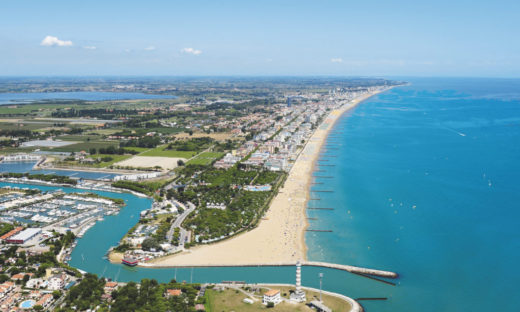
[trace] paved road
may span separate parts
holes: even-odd
[[[181,203],[179,203],[180,205],[184,210],[184,212],[177,217],[177,218],[172,224],[167,234],[167,240],[171,243],[172,241],[175,228],[180,228],[180,231],[179,246],[183,248],[185,240],[186,240],[188,233],[185,229],[181,227],[182,224],[188,215],[195,210],[196,206],[188,201],[187,207]]]

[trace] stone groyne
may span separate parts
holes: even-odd
[[[307,261],[303,261],[300,263],[304,266],[322,267],[346,271],[353,273],[363,274],[376,276],[388,278],[397,278],[398,274],[394,272],[359,267],[347,265],[322,262]],[[225,265],[211,264],[182,265],[160,265],[143,263],[139,263],[139,266],[143,267],[158,268],[180,268],[203,267],[253,267],[276,266],[294,266],[297,264],[294,262],[283,262],[279,263],[258,263]]]

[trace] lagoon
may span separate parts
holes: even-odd
[[[163,95],[128,92],[101,92],[94,91],[90,92],[38,92],[16,93],[0,93],[0,105],[17,104],[23,104],[41,101],[45,101],[56,100],[60,101],[69,100],[97,101],[118,100],[128,100],[151,99],[173,99],[177,96],[169,95]]]

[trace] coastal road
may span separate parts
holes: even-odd
[[[175,228],[180,228],[179,246],[184,246],[184,242],[187,236],[188,232],[184,229],[181,226],[183,222],[189,214],[195,210],[196,206],[190,202],[187,202],[187,208],[184,204],[178,203],[184,210],[182,214],[180,214],[177,218],[172,224],[167,234],[167,240],[171,243],[173,236]]]

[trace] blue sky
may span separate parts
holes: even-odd
[[[39,1],[14,0],[0,2],[0,75],[306,75],[391,76],[449,76],[520,77],[520,1],[439,0],[435,1],[379,1],[367,0],[349,1],[305,0],[295,1],[216,1],[130,1],[73,1]]]

